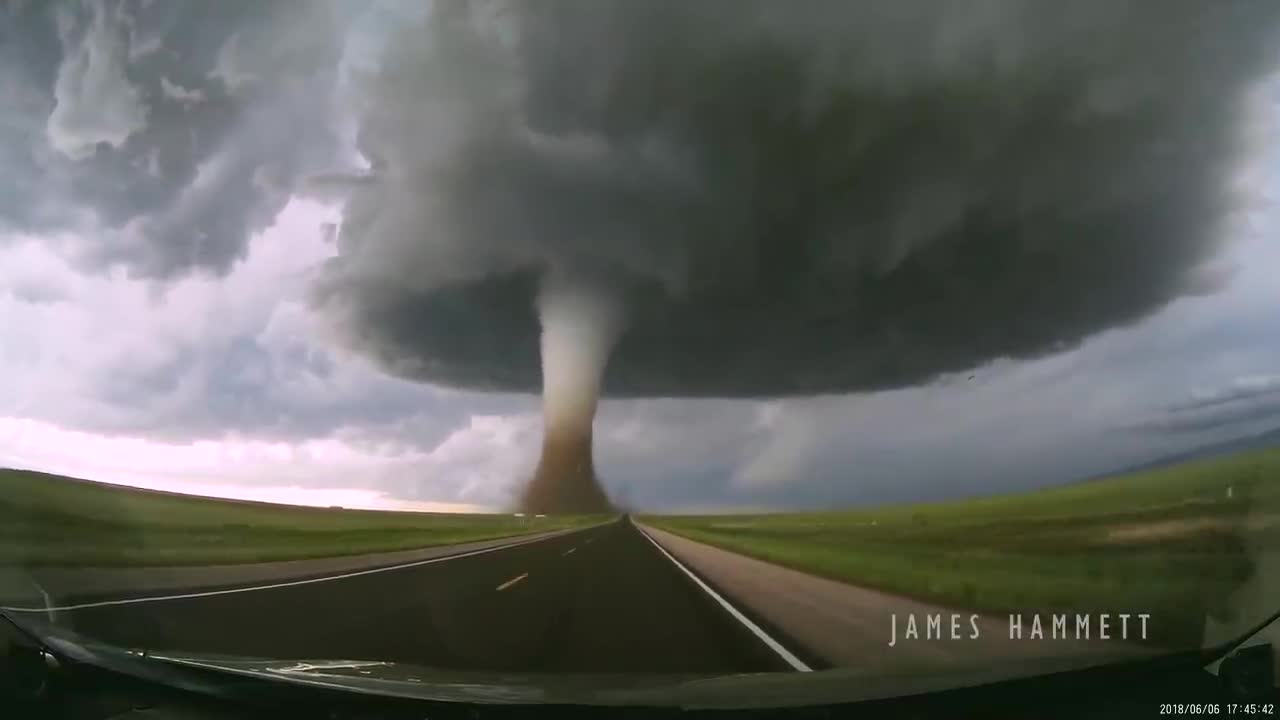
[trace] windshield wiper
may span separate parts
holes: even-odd
[[[1206,657],[1206,665],[1223,659],[1255,637],[1272,624],[1280,621],[1280,608],[1236,638],[1204,650]]]

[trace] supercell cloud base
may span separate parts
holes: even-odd
[[[1178,297],[1199,291],[1236,207],[1228,182],[1247,147],[1240,133],[1246,98],[1273,65],[1279,8],[1241,3],[1211,14],[1192,4],[1170,4],[1154,15],[1111,3],[990,3],[979,12],[910,1],[887,7],[816,2],[797,14],[771,2],[567,2],[441,4],[423,27],[408,27],[390,39],[360,124],[359,146],[374,170],[351,182],[338,255],[329,263],[319,296],[344,321],[351,344],[405,378],[480,390],[536,392],[539,375],[557,373],[534,301],[549,278],[607,291],[625,317],[625,329],[603,368],[603,393],[637,397],[771,397],[880,390],[914,385],[1003,358],[1032,358],[1069,349],[1096,332],[1137,322]],[[590,467],[590,453],[577,460],[544,461],[535,484],[547,487],[546,468],[565,466],[564,482],[591,493],[571,468]],[[546,448],[559,454],[583,442],[550,439],[560,428],[548,415]],[[595,367],[583,370],[582,387],[595,386]]]

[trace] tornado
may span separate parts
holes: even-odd
[[[617,302],[605,292],[575,286],[562,278],[552,277],[545,282],[537,299],[538,316],[541,324],[540,349],[542,370],[544,435],[540,459],[521,500],[522,510],[535,513],[596,513],[611,511],[613,507],[596,474],[593,459],[592,429],[606,363],[620,331],[621,315]]]
[[[457,390],[542,395],[545,429],[541,458],[519,503],[533,512],[593,512],[619,504],[602,490],[592,457],[592,421],[599,398],[776,398],[865,393],[928,385],[948,374],[1065,352],[1108,330],[1129,326],[1197,292],[1254,202],[1247,169],[1268,151],[1247,128],[1273,114],[1273,85],[1280,62],[1280,2],[1221,2],[1208,14],[1199,3],[994,0],[981,8],[923,0],[871,3],[814,0],[799,14],[772,0],[543,0],[439,3],[423,23],[401,23],[386,39],[374,72],[359,78],[357,147],[372,169],[346,190],[338,251],[319,278],[316,298],[343,343],[395,377]]]

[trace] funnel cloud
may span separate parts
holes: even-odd
[[[621,310],[606,292],[550,275],[537,300],[542,329],[541,350],[543,380],[544,436],[540,462],[522,499],[522,506],[533,512],[595,512],[610,508],[610,503],[595,474],[592,447],[592,428],[604,369],[621,325]]]
[[[593,477],[588,419],[599,391],[613,397],[767,397],[856,392],[914,385],[1002,358],[1033,358],[1069,348],[1098,332],[1138,321],[1180,296],[1201,291],[1235,205],[1231,172],[1248,147],[1241,132],[1245,97],[1272,68],[1280,4],[1260,2],[983,2],[807,3],[803,13],[776,2],[549,1],[441,3],[424,27],[403,28],[387,45],[380,70],[364,87],[358,144],[371,166],[368,176],[349,179],[338,255],[329,265],[316,295],[355,346],[399,377],[472,390],[545,392],[547,438],[538,476]],[[550,276],[565,278],[580,314],[605,287],[626,325],[559,317],[542,294]],[[527,499],[556,496],[537,479]]]

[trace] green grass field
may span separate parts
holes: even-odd
[[[687,537],[822,576],[894,592],[956,608],[989,611],[1152,612],[1151,642],[1162,645],[1191,645],[1200,642],[1205,613],[1218,614],[1221,602],[1252,573],[1251,557],[1259,546],[1280,550],[1280,448],[1021,494],[945,503],[908,505],[838,512],[725,516],[646,516],[642,521]]]
[[[502,515],[445,514],[310,508],[179,495],[127,488],[26,471],[0,470],[0,565],[47,566],[168,566],[257,562],[374,553],[502,537],[579,526],[607,519],[599,516],[524,518]]]

